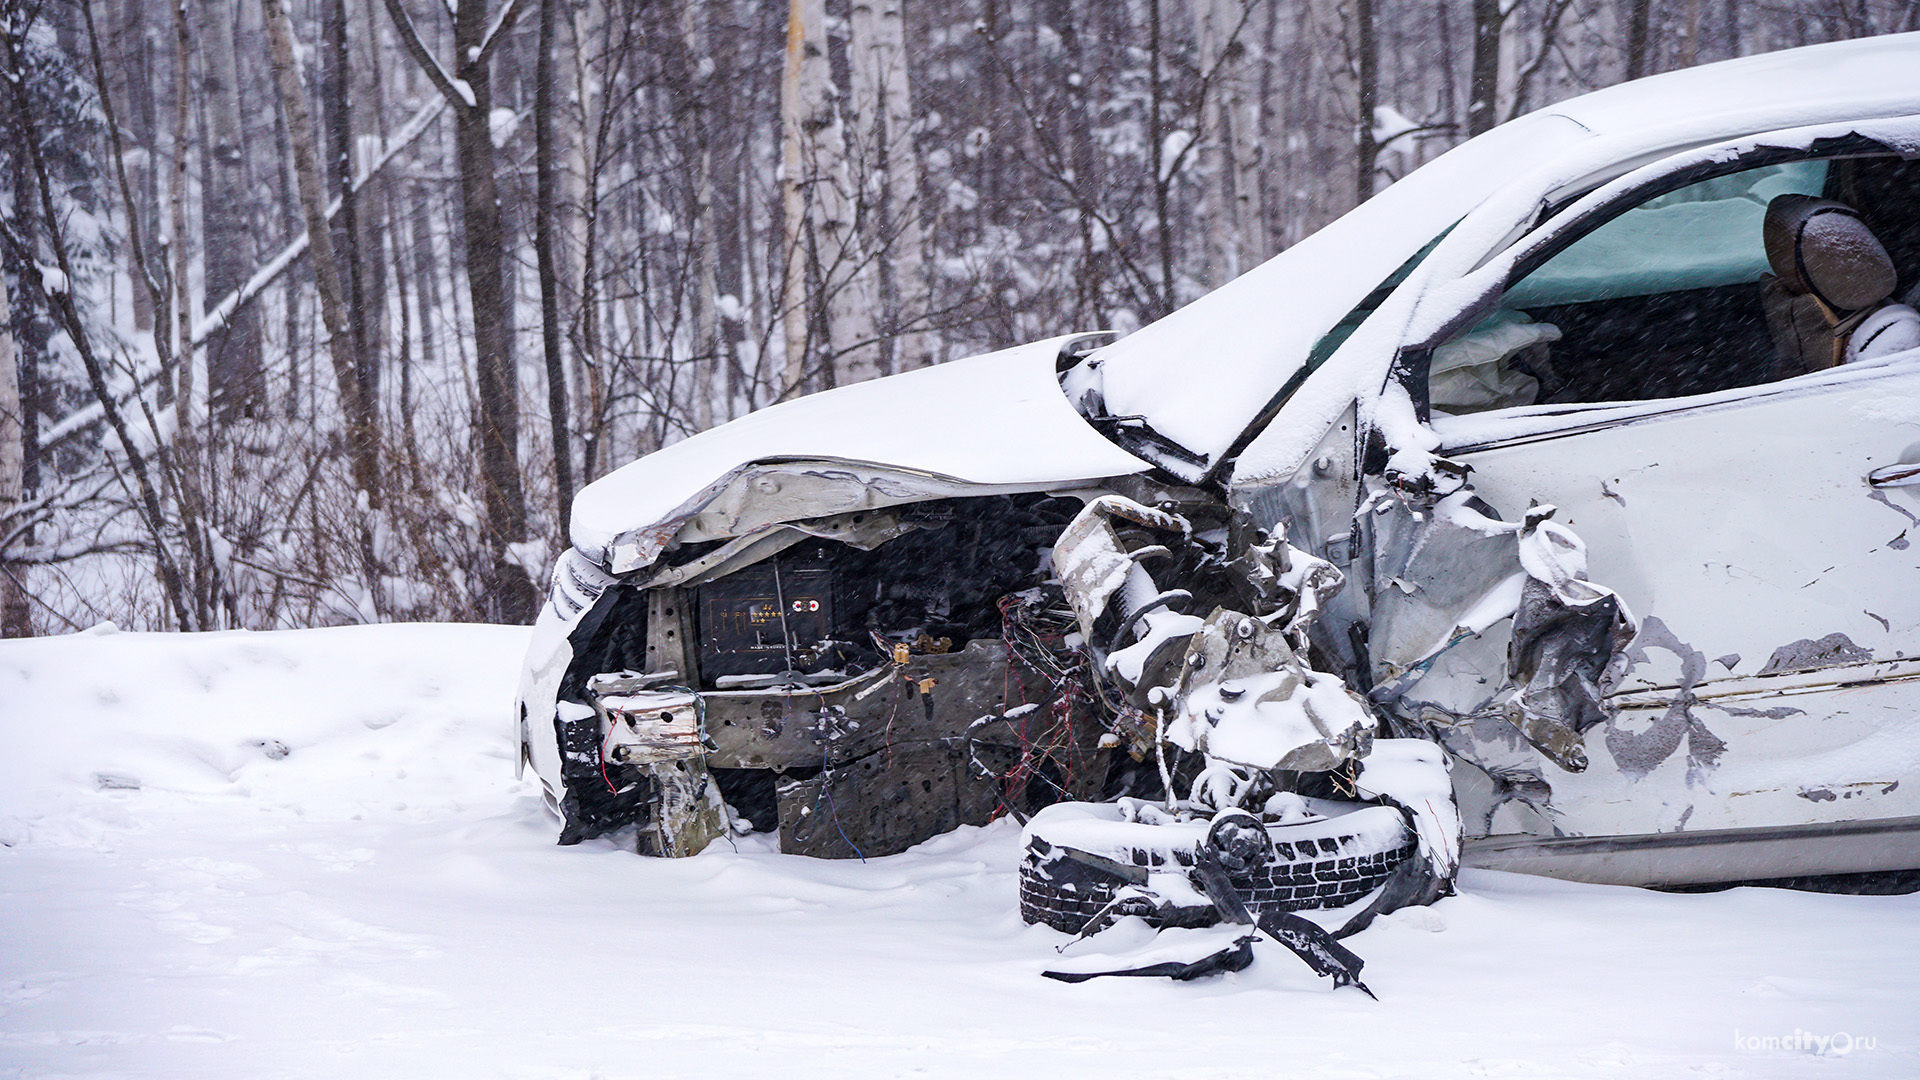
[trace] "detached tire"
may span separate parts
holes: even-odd
[[[1178,875],[1170,884],[1201,891],[1192,869],[1195,849],[1205,840],[1211,823],[1207,820],[1162,824],[1125,821],[1119,805],[1061,802],[1036,813],[1027,826],[1019,878],[1020,912],[1027,923],[1042,923],[1067,933],[1080,933],[1129,882],[1117,874],[1064,854],[1063,847],[1159,873]],[[1342,907],[1360,900],[1383,884],[1401,862],[1417,854],[1417,840],[1402,811],[1388,805],[1360,805],[1350,813],[1301,824],[1265,826],[1275,850],[1265,862],[1227,874],[1252,913]]]

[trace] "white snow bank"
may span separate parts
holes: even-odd
[[[967,829],[865,864],[778,856],[760,836],[683,861],[643,860],[606,841],[560,849],[531,782],[515,783],[505,715],[525,629],[406,626],[268,634],[87,635],[0,645],[0,795],[15,832],[0,849],[0,1076],[255,1078],[754,1076],[1273,1077],[1907,1077],[1919,1074],[1920,898],[1823,896],[1760,890],[1677,896],[1469,871],[1459,897],[1387,916],[1351,941],[1381,1002],[1328,986],[1277,945],[1261,944],[1247,972],[1188,984],[1134,978],[1068,986],[1039,977],[1047,967],[1120,967],[1224,946],[1230,934],[1146,935],[1136,922],[1055,955],[1066,934],[1020,924],[1014,900],[1019,828]],[[105,770],[140,780],[139,790],[98,786]],[[270,737],[290,747],[276,760],[252,744]]]
[[[189,635],[116,632],[108,626],[71,636],[0,643],[0,841],[90,835],[104,817],[139,824],[130,807],[152,798],[207,797],[227,806],[290,809],[302,815],[344,818],[374,809],[412,819],[439,814],[487,791],[503,796],[512,783],[511,696],[528,635],[526,628],[447,625],[359,627],[269,633],[233,632]]]

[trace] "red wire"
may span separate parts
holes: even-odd
[[[599,770],[602,776],[603,780],[606,784],[610,793],[617,795],[618,791],[612,783],[607,771],[605,757],[605,745],[603,736],[603,743],[599,753],[600,760],[599,765]]]

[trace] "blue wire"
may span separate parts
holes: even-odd
[[[864,855],[845,833],[838,820],[836,807],[830,791],[830,775],[827,765],[827,757],[823,751],[823,761],[821,777],[821,793],[825,798],[835,827],[843,841],[851,848],[862,863],[866,861]],[[816,811],[818,804],[818,799],[816,799]]]

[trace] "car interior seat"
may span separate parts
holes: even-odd
[[[1773,274],[1762,282],[1762,304],[1777,356],[1776,379],[1832,367],[1847,359],[1847,345],[1851,334],[1894,294],[1898,274],[1885,248],[1853,208],[1836,200],[1787,193],[1769,201],[1763,224],[1764,247]]]

